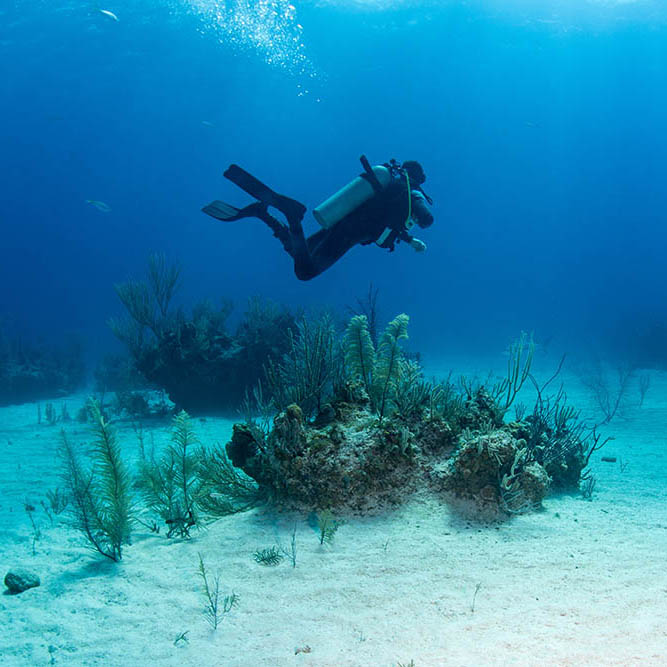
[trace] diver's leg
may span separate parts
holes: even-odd
[[[321,274],[334,264],[350,249],[356,244],[355,240],[350,238],[335,227],[331,228],[320,230],[304,241],[305,252],[302,247],[291,253],[294,258],[294,270],[298,279],[307,281]]]
[[[303,215],[288,217],[290,248],[289,252],[294,260],[294,270],[297,277],[301,280],[309,280],[321,273],[313,259],[311,252],[310,245],[304,234],[301,220]],[[323,232],[327,232],[329,230],[321,230],[315,234],[311,238],[316,237],[321,242]]]
[[[323,228],[306,238],[306,242],[308,250],[311,254],[330,233],[330,230],[326,228]]]
[[[347,238],[342,225],[329,230],[321,230],[306,240],[301,222],[306,211],[306,207],[297,201],[275,192],[239,166],[232,163],[223,175],[248,193],[259,200],[254,206],[260,205],[249,214],[262,220],[270,227],[285,249],[293,257],[295,274],[301,280],[310,280],[325,271],[346,253],[357,241],[352,238]],[[237,215],[249,209],[226,211],[223,205],[223,211],[219,210],[221,202],[215,202],[204,211],[219,219],[238,219]],[[277,209],[287,218],[288,228],[268,213],[268,205]],[[248,217],[246,214],[238,217]]]
[[[273,216],[268,213],[267,205],[262,203],[259,211],[256,216],[261,220],[272,230],[273,234],[281,243],[288,254],[292,255],[292,248],[293,246],[290,232],[287,226],[282,223]]]

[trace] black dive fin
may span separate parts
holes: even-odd
[[[203,212],[212,217],[224,221],[232,221],[239,220],[244,218],[253,217],[263,218],[263,214],[266,209],[266,205],[261,202],[255,202],[241,209],[237,208],[219,200],[216,200],[202,209]]]
[[[253,197],[264,203],[277,209],[283,213],[289,221],[296,220],[300,221],[303,217],[307,209],[304,205],[295,200],[275,192],[256,178],[240,167],[233,163],[224,173],[224,176]]]
[[[217,200],[202,208],[202,211],[208,215],[219,220],[227,221],[238,220],[240,211],[236,208],[221,201]]]

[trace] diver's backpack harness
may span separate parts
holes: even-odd
[[[395,160],[392,159],[389,164],[392,173],[392,177],[397,178],[405,177],[408,205],[408,211],[407,218],[398,229],[387,226],[375,242],[380,247],[385,248],[392,252],[395,250],[395,244],[401,240],[405,240],[408,233],[415,223],[412,217],[412,200],[410,180],[409,175],[406,170],[400,168]]]
[[[392,181],[393,177],[387,165],[379,165],[371,167],[366,158],[362,156],[361,161],[365,171],[316,207],[313,211],[314,217],[323,228],[331,228],[343,219],[379,193],[383,192]]]
[[[415,224],[412,215],[412,187],[408,173],[394,158],[382,165],[371,166],[366,156],[362,154],[360,161],[364,170],[362,174],[349,183],[319,205],[313,211],[313,215],[323,228],[330,228],[373,197],[386,195],[389,187],[392,183],[397,183],[405,179],[408,202],[408,214],[406,220],[391,226],[386,227],[375,242],[379,246],[393,251],[396,243],[402,240],[407,241],[411,240],[408,231]]]
[[[373,168],[370,164],[366,156],[362,155],[359,159],[365,172],[360,175],[360,178],[365,179],[372,187],[376,194],[382,193],[387,184],[381,184]],[[389,171],[389,176],[393,176],[393,174],[389,164],[386,163],[381,166]],[[380,170],[380,167],[376,168]]]

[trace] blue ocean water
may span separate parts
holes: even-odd
[[[250,667],[301,664],[318,667],[383,665],[665,665],[666,530],[667,294],[665,211],[667,10],[659,0],[46,0],[0,0],[0,394],[6,388],[4,369],[37,342],[36,367],[49,368],[41,345],[81,345],[87,382],[26,401],[0,399],[0,575],[20,566],[41,577],[41,586],[0,599],[0,664],[215,665]],[[70,525],[73,506],[55,517],[54,492],[64,487],[61,426],[88,466],[92,433],[85,401],[94,390],[111,415],[123,460],[135,477],[140,443],[164,453],[172,443],[171,418],[158,391],[146,391],[154,412],[137,418],[94,384],[94,368],[105,355],[122,351],[107,322],[123,311],[113,285],[145,274],[148,256],[156,251],[182,266],[182,285],[175,301],[186,309],[201,299],[233,299],[239,319],[250,297],[260,296],[297,310],[331,308],[344,317],[375,288],[383,323],[402,311],[410,315],[408,350],[420,354],[427,376],[504,374],[508,343],[526,330],[538,344],[532,369],[539,387],[567,359],[551,390],[564,383],[569,403],[606,443],[568,494],[549,494],[540,509],[494,523],[466,520],[446,503],[419,493],[389,512],[346,520],[332,545],[320,545],[312,518],[261,507],[217,520],[188,539],[168,539],[143,502],[120,564],[88,553],[85,538]],[[354,248],[324,274],[306,283],[296,279],[290,259],[261,221],[215,222],[200,209],[215,198],[241,206],[250,200],[221,175],[230,162],[240,164],[276,190],[314,207],[358,174],[361,153],[377,164],[392,158],[422,162],[436,223],[419,234],[429,248],[420,255],[402,243],[393,254],[372,245]],[[234,589],[242,602],[214,633],[203,616],[198,557],[222,573],[223,595]],[[230,440],[234,418],[198,411],[192,421],[198,440],[209,448]],[[289,545],[298,541],[298,567],[262,568],[252,557],[258,548]],[[528,381],[519,397],[532,411],[535,387]],[[605,424],[605,402],[619,396],[619,407]],[[306,232],[319,228],[309,212]]]
[[[570,350],[584,340],[606,344],[616,329],[664,318],[664,157],[667,142],[664,85],[666,14],[656,2],[325,2],[177,0],[95,3],[5,0],[0,10],[0,165],[3,226],[0,311],[30,335],[55,340],[71,332],[82,335],[93,358],[115,345],[104,321],[119,309],[112,285],[143,271],[148,252],[160,251],[183,265],[183,302],[226,295],[242,306],[248,296],[259,294],[289,305],[350,304],[373,283],[379,289],[387,316],[408,311],[415,349],[437,356],[443,349],[498,352],[522,328],[544,338],[562,335]],[[222,178],[223,168],[235,161],[278,190],[313,207],[358,174],[361,153],[378,163],[393,157],[423,162],[436,223],[422,235],[429,249],[420,256],[404,245],[392,254],[375,247],[355,248],[327,273],[307,284],[296,281],[289,258],[259,221],[218,224],[199,212],[214,197],[244,205],[248,197]],[[86,200],[103,201],[111,210],[103,213]],[[308,232],[318,228],[308,215]]]

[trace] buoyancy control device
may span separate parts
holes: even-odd
[[[392,165],[388,166],[380,165],[370,166],[366,157],[362,155],[361,160],[365,173],[353,180],[319,205],[313,211],[313,215],[320,225],[325,228],[330,228],[374,196],[378,192],[387,187],[392,179]]]

